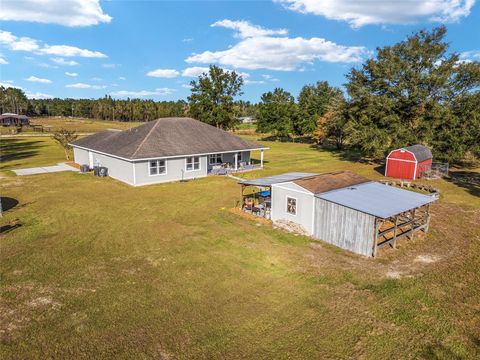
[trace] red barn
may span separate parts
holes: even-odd
[[[407,147],[391,151],[387,158],[386,163],[385,176],[390,177],[404,179],[419,179],[424,175],[426,171],[430,170],[432,162],[432,154],[429,148],[418,144]]]

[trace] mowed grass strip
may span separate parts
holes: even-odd
[[[452,189],[453,197],[447,190],[434,210],[430,235],[425,239],[402,242],[397,251],[385,251],[379,260],[366,259],[321,243],[250,221],[227,211],[238,200],[240,191],[235,181],[221,177],[211,177],[188,182],[134,188],[113,180],[66,172],[25,177],[8,176],[1,179],[1,193],[20,202],[0,220],[2,226],[17,221],[22,226],[1,236],[0,266],[2,282],[0,330],[2,358],[295,358],[475,358],[478,354],[479,324],[478,311],[480,258],[478,219],[479,209],[472,189],[444,181],[434,182],[439,188]],[[290,171],[318,172],[350,169],[371,177],[381,177],[372,165],[346,160],[352,155],[318,150],[306,144],[267,142],[266,169],[241,175],[255,177]],[[49,139],[44,139],[42,150],[36,155],[1,163],[7,167],[45,161],[63,154]],[[429,255],[438,260],[431,263],[416,262],[418,255]],[[385,275],[395,270],[402,275],[396,280]]]

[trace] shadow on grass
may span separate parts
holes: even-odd
[[[0,158],[1,162],[20,160],[28,158],[37,155],[39,152],[39,148],[44,146],[41,141],[36,140],[28,141],[17,139],[4,138],[0,142]]]
[[[8,197],[0,197],[0,201],[2,208],[3,211],[5,212],[13,208],[18,205],[19,202],[16,199]]]
[[[14,230],[21,227],[22,225],[21,223],[17,222],[18,223],[9,224],[2,226],[0,226],[0,234],[5,234]]]
[[[451,171],[448,178],[446,180],[450,182],[467,190],[471,194],[475,196],[480,197],[480,174],[472,171]]]

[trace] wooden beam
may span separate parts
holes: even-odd
[[[374,239],[373,244],[373,245],[372,255],[375,259],[377,251],[378,235],[380,227],[380,220],[376,218],[375,221]]]
[[[393,243],[392,247],[396,249],[396,238],[397,240],[396,236],[398,225],[398,216],[395,216],[395,223],[393,233]]]

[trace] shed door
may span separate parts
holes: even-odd
[[[396,178],[405,179],[413,179],[415,171],[416,163],[414,162],[404,161],[392,159],[388,160],[387,176]]]

